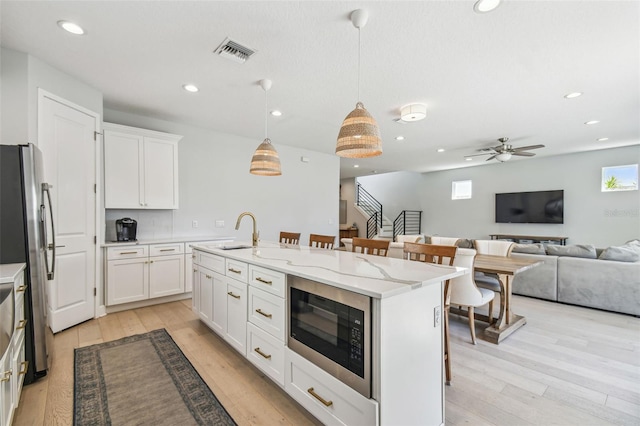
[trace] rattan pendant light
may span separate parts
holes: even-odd
[[[358,101],[354,110],[350,112],[344,120],[337,139],[336,152],[337,156],[352,158],[363,158],[377,156],[382,154],[382,143],[378,126],[374,118],[365,108],[363,104],[360,100],[360,53],[361,49],[360,36],[360,29],[366,25],[368,18],[367,10],[359,9],[352,12],[350,17],[353,24],[358,30]]]
[[[277,176],[281,175],[281,163],[277,152],[271,143],[271,141],[268,137],[267,91],[271,88],[272,80],[264,79],[259,82],[265,93],[265,140],[259,145],[254,154],[251,161],[250,172],[252,174],[264,176]]]

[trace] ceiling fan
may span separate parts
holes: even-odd
[[[513,155],[531,157],[536,155],[535,153],[527,152],[525,151],[546,147],[540,144],[521,147],[513,147],[512,145],[508,144],[509,138],[503,137],[497,140],[502,144],[494,147],[479,149],[483,153],[464,156],[467,158],[484,155],[491,155],[486,161],[494,159],[503,162],[510,160]]]

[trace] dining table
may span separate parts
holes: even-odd
[[[477,254],[475,258],[474,263],[474,271],[498,275],[501,289],[500,294],[500,312],[497,320],[489,325],[484,331],[485,339],[490,342],[497,344],[506,338],[518,329],[526,324],[526,317],[515,314],[512,310],[512,287],[513,279],[517,274],[535,267],[543,263],[541,260],[508,257],[502,256]],[[488,322],[488,316],[476,314],[477,319]],[[464,314],[460,309],[456,309],[452,306],[451,313]]]

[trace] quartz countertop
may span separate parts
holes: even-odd
[[[140,245],[185,242],[199,242],[212,241],[229,240],[233,241],[236,237],[228,236],[186,236],[182,237],[173,237],[157,239],[150,239],[146,240],[142,239],[136,241],[126,242],[109,241],[102,244],[101,247],[126,246]]]
[[[454,267],[380,256],[367,255],[337,250],[328,250],[295,245],[290,245],[261,241],[257,247],[252,247],[250,242],[237,242],[226,244],[230,246],[247,245],[249,248],[235,249],[228,249],[200,244],[192,245],[194,249],[309,279],[372,297],[381,299],[408,292],[427,285],[440,284],[442,281],[469,273],[467,268]]]
[[[9,283],[13,283],[17,277],[20,272],[21,274],[26,265],[25,263],[15,263],[13,264],[4,264],[0,265],[0,284]]]

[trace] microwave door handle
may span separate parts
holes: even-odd
[[[47,247],[52,251],[51,271],[49,271],[48,258],[45,252],[45,263],[47,271],[47,279],[53,281],[54,277],[56,254],[55,231],[53,217],[51,197],[50,190],[53,186],[46,183],[42,183],[42,190],[44,194],[46,192],[49,209],[50,220],[52,236],[52,244]],[[46,218],[43,214],[43,218],[44,238],[45,236],[44,244],[47,245],[46,234]],[[44,206],[41,206],[45,211]]]

